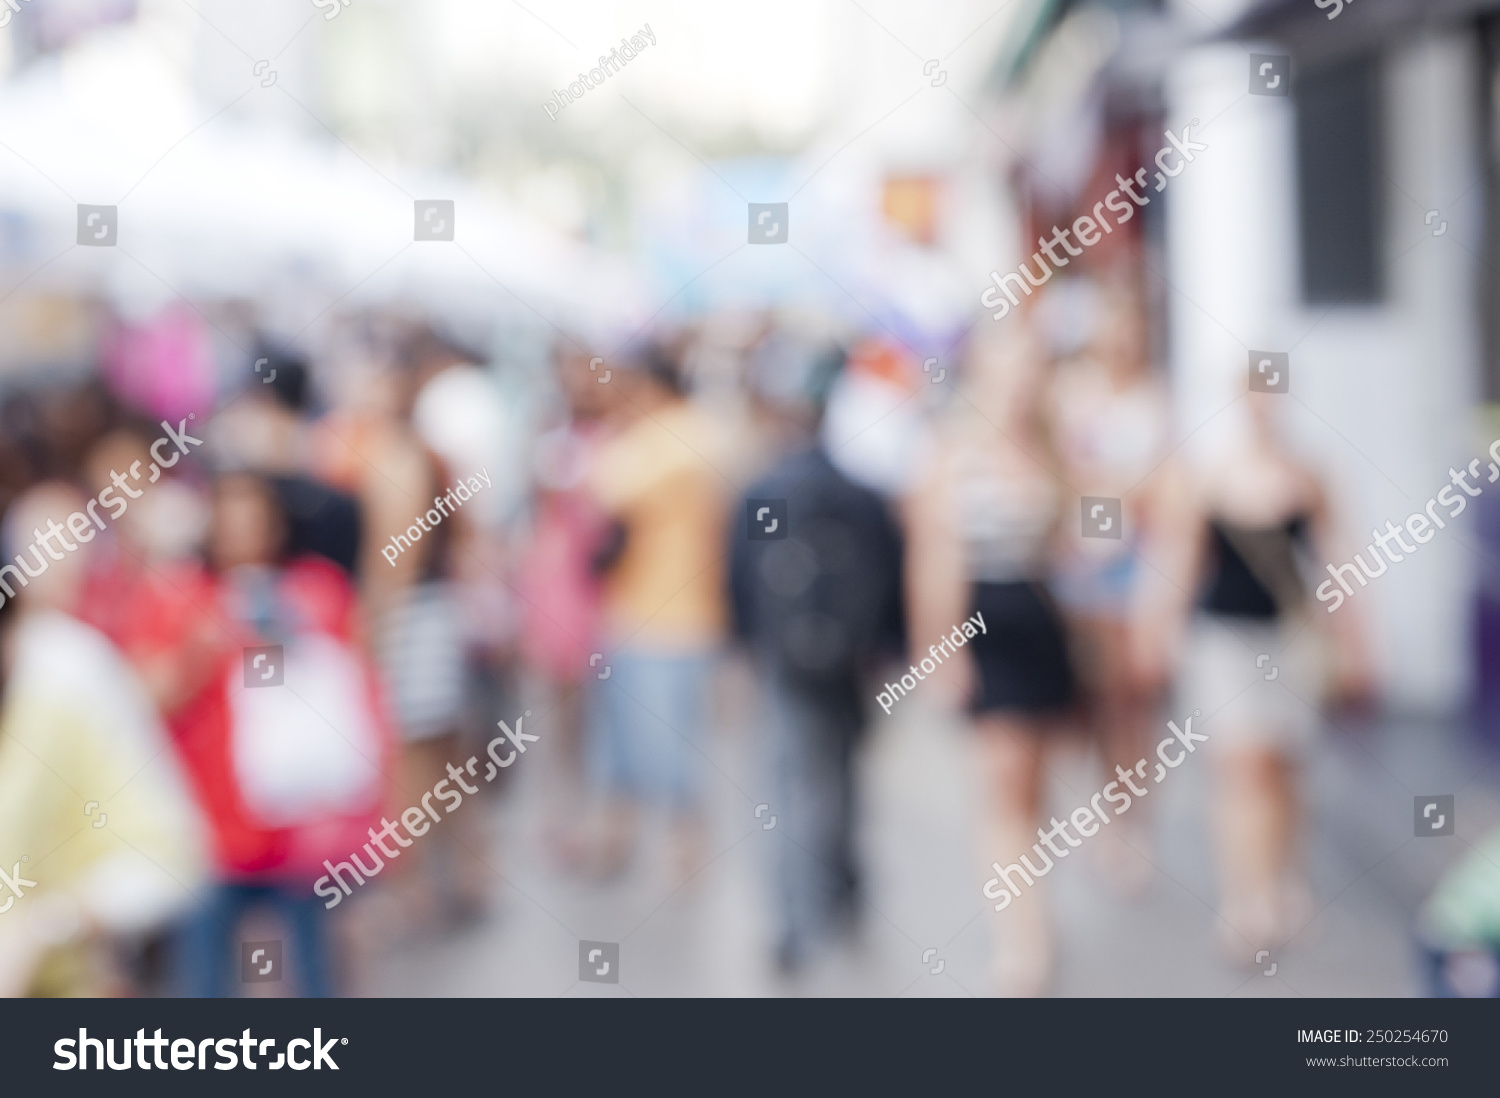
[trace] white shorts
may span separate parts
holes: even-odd
[[[1324,652],[1314,625],[1304,622],[1289,623],[1201,614],[1194,620],[1178,692],[1177,709],[1186,712],[1199,711],[1201,727],[1219,747],[1256,747],[1298,752],[1306,748],[1321,726],[1320,709],[1324,680]]]

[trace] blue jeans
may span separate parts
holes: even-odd
[[[816,686],[797,683],[771,669],[763,669],[761,681],[767,713],[763,736],[769,750],[771,809],[778,819],[773,879],[779,940],[782,949],[801,955],[834,928],[840,916],[852,917],[859,899],[858,872],[854,847],[855,790],[853,784],[853,753],[864,721],[857,680]]]
[[[594,681],[591,693],[589,764],[595,785],[607,792],[661,802],[680,812],[696,808],[700,749],[707,720],[707,695],[712,659],[708,652],[667,655],[635,653],[625,650],[610,654],[610,679]]]
[[[177,951],[177,984],[183,997],[235,997],[242,987],[240,945],[236,932],[245,912],[255,907],[270,906],[280,918],[290,939],[283,954],[287,969],[294,975],[294,985],[304,998],[327,998],[333,995],[326,935],[326,913],[323,901],[308,888],[257,884],[221,883],[212,887],[208,904],[189,917],[181,931]]]

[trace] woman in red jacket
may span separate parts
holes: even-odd
[[[287,523],[271,487],[259,477],[235,473],[216,482],[208,549],[210,568],[152,569],[113,596],[132,603],[131,614],[114,613],[121,644],[135,659],[158,666],[158,700],[210,826],[218,881],[186,929],[179,958],[183,993],[204,996],[233,994],[237,950],[231,944],[242,917],[251,907],[271,906],[285,922],[291,947],[286,960],[301,993],[314,998],[332,994],[324,905],[311,889],[326,859],[343,860],[368,841],[368,831],[378,823],[392,754],[376,676],[355,645],[358,624],[355,591],[342,569],[314,555],[282,561]]]

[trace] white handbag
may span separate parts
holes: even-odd
[[[363,668],[348,647],[322,634],[303,634],[284,645],[284,682],[277,686],[244,687],[236,664],[229,685],[233,766],[247,809],[264,824],[273,827],[296,826],[369,809],[379,795],[379,739]]]

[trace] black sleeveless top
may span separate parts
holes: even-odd
[[[1307,541],[1307,516],[1298,514],[1281,526],[1265,527],[1240,526],[1217,518],[1210,520],[1210,572],[1199,599],[1199,607],[1206,612],[1224,616],[1269,620],[1301,604],[1306,594],[1295,560],[1294,547]]]

